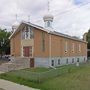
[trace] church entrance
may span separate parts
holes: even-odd
[[[23,56],[26,57],[32,57],[32,47],[30,46],[26,46],[24,47],[23,48]]]

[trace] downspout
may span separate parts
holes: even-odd
[[[20,52],[21,55],[19,56],[23,57],[23,50],[22,39],[22,35],[23,33],[21,29],[21,54]]]
[[[49,32],[49,67],[54,68],[52,69],[57,69],[55,67],[51,65],[51,61],[52,55],[51,56],[52,47],[51,46],[52,44],[51,39],[52,41],[51,34]]]
[[[51,34],[49,32],[49,67],[51,67]]]

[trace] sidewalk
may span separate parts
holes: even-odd
[[[0,75],[1,74],[5,72],[0,71]]]
[[[17,84],[12,82],[0,79],[0,87],[1,89],[0,90],[39,90],[37,89],[29,88],[29,87],[22,85]]]

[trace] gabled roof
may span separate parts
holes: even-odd
[[[22,21],[18,27],[17,27],[16,31],[12,33],[12,35],[8,38],[11,39],[18,31],[19,33],[20,29],[21,26],[26,24],[36,28],[41,30],[47,32],[47,33],[51,31],[47,29],[46,29],[43,27],[39,26],[35,24],[33,24],[29,22],[29,23],[24,21],[23,22]]]
[[[48,29],[45,28],[35,24],[30,23],[23,21],[23,23],[22,21],[18,27],[15,32],[13,32],[11,36],[8,38],[10,39],[18,32],[20,31],[20,27],[23,25],[27,24],[28,25],[36,28],[51,34],[59,36],[70,39],[78,41],[87,43],[87,42],[81,39],[77,38],[64,34],[61,33],[56,31],[53,31],[53,28],[52,30]]]

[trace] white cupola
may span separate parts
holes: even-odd
[[[52,15],[48,13],[43,17],[43,19],[45,23],[45,27],[48,28],[52,28],[52,23],[54,18],[53,15]]]
[[[43,18],[43,19],[45,23],[45,28],[50,28],[48,29],[52,28],[52,24],[54,17],[50,12],[50,1],[48,0],[48,12]]]

